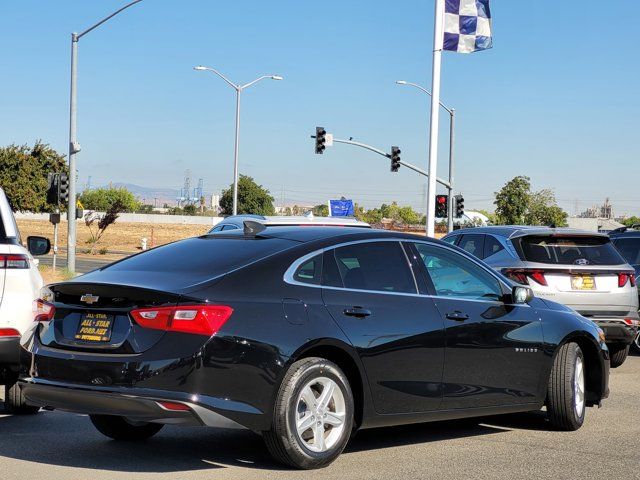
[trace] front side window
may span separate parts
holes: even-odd
[[[401,293],[416,293],[416,285],[406,257],[399,242],[365,242],[337,248],[325,252],[325,270],[323,274],[323,285],[349,289]]]
[[[502,290],[497,279],[478,265],[456,252],[426,244],[416,243],[415,246],[424,264],[437,296],[465,298],[475,300],[500,300],[502,296]]]

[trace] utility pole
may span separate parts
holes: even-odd
[[[68,269],[71,273],[75,273],[76,253],[76,154],[80,152],[80,146],[77,141],[77,67],[78,41],[85,35],[101,25],[119,13],[142,0],[136,0],[127,4],[84,31],[79,34],[75,32],[71,34],[71,70],[70,93],[69,140],[69,196],[67,213],[68,227],[67,256],[67,265]]]

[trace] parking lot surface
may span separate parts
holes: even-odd
[[[579,432],[554,432],[548,430],[543,414],[528,414],[486,418],[469,421],[445,422],[363,431],[354,438],[343,455],[327,469],[308,472],[293,471],[282,467],[272,461],[259,437],[247,431],[194,428],[165,427],[157,436],[145,443],[120,443],[108,440],[96,431],[85,416],[56,412],[42,412],[36,416],[18,417],[0,414],[0,476],[4,479],[111,479],[287,479],[310,478],[373,479],[424,478],[487,479],[564,478],[571,479],[640,478],[640,418],[638,414],[640,395],[640,357],[632,355],[622,367],[612,370],[610,397],[601,409],[588,409],[586,423]]]

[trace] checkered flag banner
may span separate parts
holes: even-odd
[[[445,0],[444,39],[443,46],[444,50],[462,53],[469,53],[492,48],[491,16],[489,4],[489,0]]]

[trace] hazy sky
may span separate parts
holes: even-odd
[[[317,124],[338,136],[360,140],[387,150],[398,144],[404,160],[426,167],[429,98],[414,89],[393,84],[400,78],[430,87],[433,1],[265,1],[145,0],[81,39],[79,49],[78,138],[84,150],[77,157],[81,185],[92,175],[92,185],[125,182],[154,187],[181,187],[185,169],[191,169],[194,182],[202,176],[207,191],[216,191],[232,182],[235,92],[219,78],[191,68],[199,63],[217,68],[235,81],[245,83],[263,74],[283,74],[283,82],[264,81],[243,93],[240,170],[268,187],[279,201],[283,193],[287,202],[318,203],[342,194],[370,207],[395,200],[423,209],[425,179],[405,169],[391,175],[388,160],[350,146],[332,146],[322,156],[313,154],[312,134]],[[494,191],[516,174],[530,175],[534,188],[553,188],[562,206],[572,213],[611,196],[616,213],[640,213],[639,78],[638,29],[632,18],[638,1],[618,0],[610,5],[600,1],[492,0],[495,49],[470,55],[444,54],[442,100],[457,109],[457,191],[464,192],[467,207],[490,208]],[[124,4],[125,0],[0,0],[0,145],[44,141],[67,154],[70,32],[82,30]],[[447,115],[442,115],[440,176],[447,175]]]

